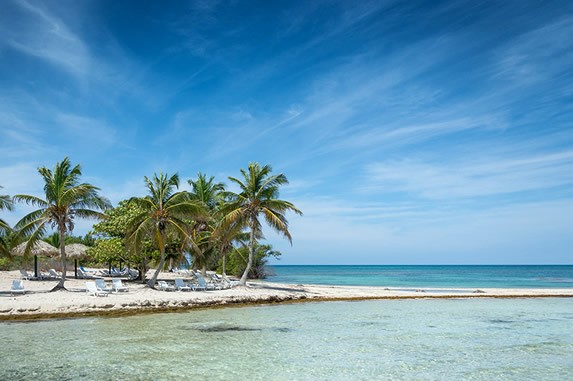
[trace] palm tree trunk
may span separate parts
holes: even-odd
[[[250,238],[249,247],[249,254],[248,259],[247,266],[240,280],[239,285],[244,286],[246,285],[246,282],[252,266],[254,256],[255,236],[255,231],[254,224],[251,224]]]
[[[61,278],[59,282],[52,290],[53,291],[62,289],[65,290],[65,283],[67,271],[66,257],[65,248],[65,228],[61,228],[57,229],[59,230],[60,248],[60,252],[62,264],[62,274]]]
[[[147,286],[151,288],[154,288],[156,282],[159,274],[161,270],[162,270],[165,263],[165,232],[161,232],[161,241],[159,244],[161,257],[159,265],[153,275],[151,279],[147,282]]]
[[[222,275],[226,276],[226,254],[224,251],[222,259]]]

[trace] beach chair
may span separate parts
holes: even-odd
[[[224,281],[229,283],[230,287],[234,287],[238,285],[239,285],[240,282],[236,280],[233,280],[229,278],[225,275],[223,275],[222,278]]]
[[[88,269],[84,268],[83,266],[79,266],[79,270],[80,268],[82,272],[86,274],[89,274],[93,276],[96,272],[96,270]]]
[[[180,291],[191,291],[191,287],[187,286],[182,278],[178,278],[176,279],[175,280],[175,287]]]
[[[55,279],[60,279],[61,277],[61,275],[54,269],[49,269],[48,274],[49,272],[49,277]]]
[[[159,290],[166,291],[174,291],[176,290],[175,286],[172,285],[167,283],[166,281],[159,281],[157,282]]]
[[[98,290],[103,291],[108,293],[112,291],[112,289],[108,287],[104,280],[102,279],[96,279],[95,282],[96,286]]]
[[[207,282],[209,282],[214,285],[216,289],[220,290],[228,288],[230,288],[230,284],[226,282],[215,273],[209,273],[208,271],[207,276]]]
[[[34,276],[29,274],[26,270],[22,269],[20,269],[21,279],[24,280],[35,280],[39,279],[35,277]]]
[[[90,281],[85,283],[86,285],[86,293],[95,296],[108,296],[110,292],[99,290],[94,281]]]
[[[205,290],[214,290],[215,288],[215,286],[214,285],[207,282],[206,281],[200,272],[195,274],[196,275],[198,283],[199,288],[203,288]]]
[[[13,280],[10,292],[11,292],[11,295],[18,294],[25,294],[25,288],[24,290],[23,280]]]
[[[80,269],[82,268],[78,268],[77,271],[78,276],[79,278],[88,279],[92,279],[96,278],[90,273],[85,272],[87,271]]]
[[[115,292],[127,292],[128,290],[129,289],[125,286],[123,286],[122,281],[121,279],[113,279],[112,282],[112,287]]]
[[[189,282],[188,284],[192,289],[194,291],[205,291],[206,289],[206,285],[200,285],[199,283],[193,282]]]

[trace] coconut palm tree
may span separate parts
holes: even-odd
[[[187,180],[192,189],[190,195],[192,199],[197,200],[205,204],[211,212],[218,208],[221,193],[225,190],[225,184],[221,182],[215,182],[214,176],[211,176],[208,180],[206,175],[199,172],[197,176],[197,180]]]
[[[228,201],[223,208],[224,215],[221,225],[221,229],[225,229],[237,223],[249,229],[249,253],[247,266],[240,280],[240,285],[246,285],[246,281],[253,263],[254,251],[258,236],[262,236],[262,227],[258,216],[262,216],[269,226],[289,240],[292,245],[292,238],[288,228],[288,222],[285,215],[288,210],[302,216],[301,211],[290,202],[278,199],[280,186],[288,184],[285,174],[271,175],[272,169],[270,165],[262,166],[255,162],[250,162],[247,170],[241,169],[243,180],[232,177],[228,178],[240,188],[240,193],[228,192],[223,192]]]
[[[220,182],[215,182],[214,176],[210,176],[208,180],[206,175],[199,172],[197,176],[197,180],[188,180],[189,185],[192,187],[190,194],[191,199],[203,204],[208,212],[204,219],[196,219],[192,225],[192,232],[193,242],[197,243],[194,247],[195,257],[199,261],[194,261],[194,264],[200,264],[203,275],[205,276],[208,257],[212,257],[212,253],[216,252],[212,239],[212,234],[215,224],[215,219],[221,199],[221,195],[225,188],[224,184]]]
[[[38,207],[38,209],[26,215],[14,226],[21,234],[29,237],[26,249],[28,253],[35,243],[44,236],[47,227],[56,228],[59,234],[60,252],[62,264],[62,278],[54,290],[65,289],[66,271],[65,235],[74,230],[74,221],[75,217],[86,218],[100,218],[104,215],[99,211],[104,211],[111,207],[110,201],[98,194],[99,188],[87,183],[80,183],[81,169],[80,165],[72,166],[68,157],[56,164],[53,170],[43,167],[37,169],[44,181],[45,199],[30,195],[19,194],[13,197],[14,201],[23,202]]]
[[[191,228],[190,219],[203,217],[206,213],[205,209],[202,204],[190,199],[189,192],[175,190],[179,188],[179,178],[177,174],[171,176],[161,173],[159,175],[155,174],[152,179],[144,177],[146,186],[150,194],[142,198],[132,198],[129,202],[136,205],[140,211],[133,219],[128,230],[128,241],[136,247],[140,247],[145,235],[153,234],[161,255],[159,264],[151,279],[147,283],[148,287],[154,288],[158,276],[165,263],[165,249],[168,233],[177,235],[189,242]]]

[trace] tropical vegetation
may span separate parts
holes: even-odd
[[[81,243],[88,246],[86,261],[96,265],[126,265],[139,271],[139,279],[154,288],[160,271],[175,271],[179,266],[192,268],[205,274],[207,270],[215,270],[240,277],[240,284],[245,285],[248,278],[266,277],[266,265],[269,258],[278,258],[282,254],[267,244],[262,244],[264,222],[293,243],[285,213],[303,214],[290,202],[279,198],[280,187],[289,183],[284,174],[273,174],[270,166],[251,162],[246,169],[241,169],[241,178],[229,177],[230,181],[239,188],[237,192],[228,191],[224,183],[216,181],[215,177],[199,172],[196,178],[187,180],[189,190],[181,190],[178,174],[157,173],[150,177],[143,176],[147,194],[143,197],[134,197],[121,201],[113,209],[98,187],[79,181],[82,174],[80,165],[73,166],[67,157],[52,169],[42,167],[37,170],[44,180],[44,197],[22,194],[12,196],[0,196],[0,211],[12,211],[15,202],[22,202],[37,207],[12,227],[0,218],[0,252],[6,255],[0,267],[7,267],[5,263],[24,264],[27,260],[10,256],[10,250],[20,243],[27,240],[25,257],[29,254],[36,241],[41,239],[60,249],[62,278],[54,289],[65,289],[67,267],[65,245],[72,243]],[[72,236],[75,218],[97,218],[92,230],[84,237]],[[149,280],[145,275],[151,265],[157,266]]]

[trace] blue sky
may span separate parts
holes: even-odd
[[[561,1],[257,1],[5,1],[0,2],[0,183],[3,193],[43,194],[37,166],[52,166],[66,156],[83,167],[84,179],[96,185],[113,202],[144,193],[143,177],[160,171],[177,172],[185,182],[201,171],[224,181],[252,161],[271,164],[276,172],[285,173],[291,182],[280,195],[304,211],[304,217],[290,216],[293,247],[268,230],[265,235],[283,254],[281,264],[483,264],[573,263],[573,2]],[[15,212],[1,216],[13,224],[28,210],[20,205]],[[76,234],[88,232],[92,222],[79,222]]]

